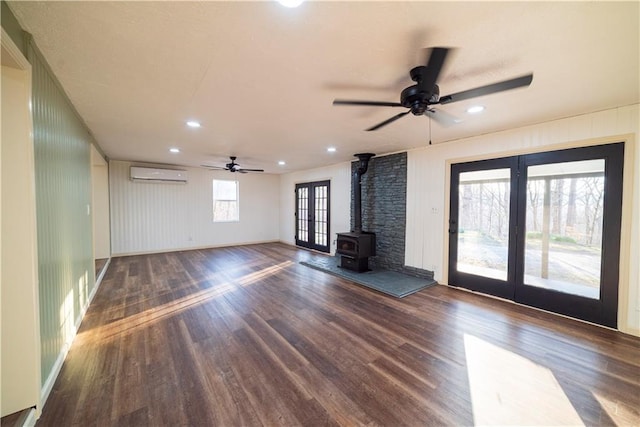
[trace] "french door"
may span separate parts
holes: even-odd
[[[612,327],[617,327],[618,277],[622,193],[622,175],[624,144],[620,143],[456,164],[451,167],[449,284],[513,300],[528,305]]]
[[[296,206],[295,219],[296,217],[296,245],[325,252],[330,252],[329,242],[330,206],[330,181],[320,181],[307,183],[297,184],[295,188]]]

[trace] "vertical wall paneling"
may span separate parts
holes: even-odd
[[[446,283],[448,240],[447,231],[450,163],[581,146],[625,141],[625,157],[623,191],[623,208],[620,277],[619,329],[640,336],[640,275],[637,261],[640,257],[640,156],[638,148],[640,106],[636,104],[603,111],[475,137],[420,148],[408,152],[406,264],[412,266],[435,271],[435,280]]]
[[[91,196],[91,173],[90,152],[92,138],[58,84],[34,42],[30,40],[27,51],[33,72],[32,105],[36,182],[37,224],[41,346],[41,371],[44,397],[48,393],[76,331],[77,326],[86,307],[95,282],[94,275],[92,237],[92,223],[90,214]]]
[[[151,252],[274,241],[278,240],[279,232],[278,220],[280,209],[279,176],[268,174],[232,174],[226,171],[213,171],[200,168],[187,168],[189,181],[185,184],[132,181],[129,177],[130,162],[110,161],[109,166],[109,176],[111,219],[111,238],[113,255]],[[239,222],[227,222],[213,223],[212,218],[212,179],[239,180]]]

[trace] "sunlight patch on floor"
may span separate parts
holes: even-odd
[[[241,286],[246,286],[256,282],[257,281],[272,275],[294,264],[294,261],[286,261],[281,263],[265,268],[250,274],[244,276],[237,280],[237,283]]]
[[[548,368],[539,365],[526,358],[471,335],[464,334],[464,343],[470,392],[475,425],[568,425],[575,426],[584,424],[553,374]]]
[[[80,333],[77,338],[79,343],[109,340],[124,333],[131,333],[151,325],[159,321],[177,314],[194,306],[199,305],[225,294],[236,290],[240,287],[246,287],[274,274],[294,264],[292,261],[286,261],[243,276],[233,281],[217,284],[213,288],[201,290],[134,315],[128,316],[113,322]]]

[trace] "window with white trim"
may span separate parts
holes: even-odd
[[[239,221],[239,185],[238,181],[233,180],[219,180],[213,179],[213,222],[235,222]]]

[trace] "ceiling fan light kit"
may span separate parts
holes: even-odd
[[[417,83],[402,90],[399,103],[394,102],[352,100],[344,100],[338,99],[334,100],[333,105],[346,105],[392,107],[401,107],[409,109],[367,129],[367,131],[375,131],[411,113],[417,116],[426,115],[442,125],[449,126],[462,121],[438,109],[431,108],[432,105],[442,105],[531,85],[533,74],[529,74],[511,79],[447,95],[441,97],[437,80],[444,65],[450,49],[443,47],[433,47],[426,66],[419,66],[410,70],[410,78]]]

